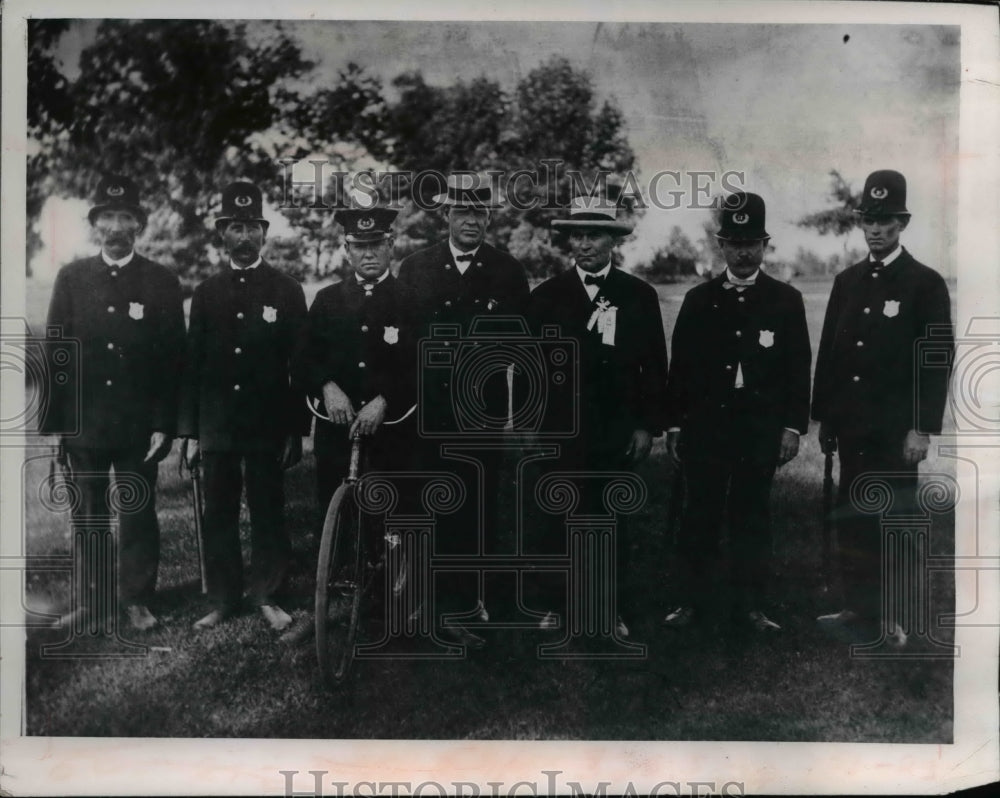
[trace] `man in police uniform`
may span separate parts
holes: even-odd
[[[284,471],[301,459],[301,436],[308,434],[308,415],[304,395],[290,383],[291,360],[307,318],[303,290],[295,280],[272,267],[259,256],[269,223],[262,217],[262,192],[252,183],[238,182],[229,185],[222,194],[222,213],[215,222],[230,259],[221,272],[205,280],[196,290],[191,305],[187,360],[178,433],[187,439],[184,454],[191,466],[203,462],[205,498],[205,558],[211,611],[194,625],[200,629],[213,627],[238,610],[243,591],[243,566],[239,535],[240,499],[244,478],[251,521],[252,547],[248,595],[274,630],[283,630],[292,620],[273,599],[284,580],[292,548],[284,524]]]
[[[757,194],[736,192],[725,199],[718,238],[728,267],[721,275],[690,290],[685,296],[672,337],[672,362],[668,384],[668,456],[684,467],[685,505],[679,536],[681,605],[666,615],[666,626],[681,627],[711,610],[704,598],[719,590],[720,536],[724,510],[728,518],[732,578],[728,579],[733,617],[761,632],[781,630],[762,612],[771,550],[769,503],[774,470],[797,456],[800,435],[807,431],[809,416],[810,345],[802,294],[760,270],[769,235],[765,228],[765,202]]]
[[[399,271],[399,284],[413,293],[420,338],[430,335],[432,325],[457,325],[459,342],[469,340],[474,318],[486,316],[524,316],[530,291],[523,267],[514,257],[484,242],[492,212],[498,208],[488,176],[459,173],[448,177],[446,192],[433,198],[446,209],[449,238],[412,254],[402,261]],[[483,542],[486,553],[497,553],[500,450],[476,452],[484,468],[483,516],[486,529],[479,529],[474,498],[457,513],[439,521],[439,542],[454,553],[473,549],[478,535]],[[435,432],[447,433],[455,430],[450,377],[445,369],[423,372],[422,415],[425,425]],[[475,399],[470,389],[470,401],[481,401],[481,416],[501,420],[507,416],[509,398],[506,371],[498,369],[486,376]],[[475,604],[477,619],[487,619],[482,595],[477,602],[461,575],[443,580],[454,583],[444,599],[458,611],[470,611]],[[458,473],[463,464],[453,459],[438,460],[435,454],[424,452],[430,466]],[[467,644],[481,646],[481,640],[459,633]],[[474,472],[468,472],[467,484],[474,484]],[[462,438],[461,432],[455,431],[455,441]],[[429,442],[436,449],[439,438]]]
[[[909,223],[904,175],[892,170],[878,170],[867,177],[858,213],[870,255],[836,276],[826,312],[816,367],[812,414],[820,423],[820,442],[824,453],[839,451],[838,540],[840,565],[850,602],[842,611],[818,619],[826,627],[855,629],[862,636],[880,625],[884,640],[891,646],[904,646],[907,637],[895,618],[883,617],[880,599],[881,534],[879,516],[859,513],[850,503],[850,485],[860,475],[873,472],[893,473],[897,505],[915,500],[918,463],[926,458],[930,435],[940,433],[948,386],[948,370],[939,364],[950,362],[953,349],[949,292],[941,275],[917,261],[899,244],[900,235]],[[943,358],[917,358],[916,343],[930,332],[936,326],[933,346]]]
[[[344,280],[319,291],[310,309],[305,337],[297,365],[300,383],[310,396],[318,398],[329,421],[316,420],[314,444],[317,472],[317,502],[321,520],[337,486],[348,470],[352,438],[356,434],[372,438],[366,448],[370,469],[403,470],[412,443],[402,446],[393,426],[379,431],[383,421],[403,418],[415,406],[415,359],[411,318],[413,301],[389,270],[394,244],[391,225],[399,211],[378,206],[371,209],[339,209],[333,218],[344,227],[347,254],[354,272]]]
[[[668,360],[658,296],[652,285],[613,266],[612,252],[620,238],[632,232],[632,224],[618,220],[615,202],[603,197],[577,197],[571,205],[569,219],[552,220],[552,227],[567,234],[575,266],[537,286],[531,295],[530,316],[536,334],[545,325],[558,325],[562,336],[577,341],[579,433],[575,438],[559,442],[560,455],[550,468],[560,471],[631,471],[648,456],[653,438],[662,433]],[[616,564],[619,616],[615,621],[618,637],[630,635],[625,619],[634,611],[634,588],[629,579],[630,542],[626,517],[620,517],[617,524]],[[562,607],[565,590],[554,580],[549,580],[538,599],[547,603],[542,628],[552,628],[556,620],[553,611]],[[540,543],[549,554],[566,554],[566,529],[561,519],[543,532],[549,539]],[[582,482],[581,506],[602,514],[601,491],[588,481]],[[552,385],[547,402],[556,407],[570,407],[575,397],[557,396],[560,386]],[[562,391],[573,391],[573,380],[563,382]]]
[[[100,181],[88,217],[102,248],[98,255],[68,264],[58,273],[46,323],[64,338],[77,339],[80,347],[79,384],[49,385],[49,409],[39,431],[50,434],[69,433],[78,409],[78,434],[60,439],[60,454],[76,476],[80,493],[79,516],[108,517],[108,472],[113,469],[117,480],[136,479],[140,482],[125,489],[143,498],[136,509],[118,512],[119,594],[133,629],[150,629],[158,622],[147,607],[154,594],[159,560],[159,531],[154,503],[158,463],[169,453],[176,425],[178,387],[184,347],[184,325],[181,294],[177,277],[164,267],[134,252],[135,239],[146,226],[147,217],[139,202],[137,186],[127,177],[110,175]],[[62,623],[98,610],[83,599]]]

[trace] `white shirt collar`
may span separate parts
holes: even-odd
[[[756,269],[753,274],[746,278],[740,278],[733,274],[727,266],[726,271],[726,279],[733,283],[738,282],[747,283],[745,282],[755,283],[757,277],[760,273],[760,268]]]
[[[575,266],[579,278],[586,288],[585,276],[590,275],[596,278],[605,277],[609,274],[612,265],[610,261],[605,267],[596,272],[588,272],[582,269],[578,266]]]
[[[873,262],[876,260],[881,260],[883,266],[888,266],[902,254],[902,246],[898,244],[894,251],[887,256],[880,259],[875,258],[870,252],[869,255],[869,262]]]
[[[245,267],[242,267],[237,264],[231,258],[230,263],[231,268],[238,270],[248,270],[256,268],[262,263],[262,259],[259,255],[258,258],[251,264]]]
[[[134,250],[130,252],[127,256],[117,260],[112,260],[102,249],[101,256],[106,265],[110,267],[123,267],[129,264],[132,260],[134,256]]]
[[[374,281],[374,284],[378,284],[382,282],[387,279],[390,273],[390,269],[387,268],[383,274]],[[356,273],[355,272],[354,276],[356,280],[359,285],[370,284],[370,282]]]
[[[465,252],[456,248],[452,240],[449,237],[449,247],[453,258],[457,260],[458,256],[470,256],[474,259],[481,245],[479,245],[471,251]]]

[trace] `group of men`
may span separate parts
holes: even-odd
[[[802,295],[761,270],[768,239],[763,198],[740,191],[725,198],[717,235],[727,269],[687,292],[673,331],[670,364],[657,291],[614,264],[613,249],[632,229],[615,202],[599,196],[578,196],[552,230],[565,237],[574,264],[532,290],[519,261],[484,241],[492,214],[500,205],[489,182],[451,176],[439,201],[447,219],[448,239],[406,257],[392,276],[394,209],[354,207],[337,210],[352,274],[319,292],[308,312],[302,287],[260,257],[268,227],[259,188],[241,181],[226,187],[215,224],[230,261],[195,290],[186,338],[178,278],[133,251],[146,220],[134,183],[119,175],[101,180],[90,218],[102,252],[62,268],[54,288],[48,326],[82,342],[79,386],[53,386],[42,432],[63,434],[68,403],[80,396],[79,435],[60,438],[60,449],[82,489],[79,513],[107,515],[108,472],[136,474],[148,486],[148,500],[133,512],[119,511],[119,596],[133,628],[151,629],[159,540],[155,506],[156,465],[180,436],[184,462],[204,470],[205,565],[211,607],[195,628],[210,629],[238,612],[245,596],[279,632],[293,621],[277,602],[292,548],[284,517],[283,471],[299,461],[311,421],[308,397],[324,419],[315,421],[317,505],[321,517],[347,466],[352,436],[366,437],[371,462],[388,470],[446,470],[479,488],[456,514],[439,519],[434,550],[497,553],[502,448],[483,447],[473,468],[441,448],[464,400],[474,403],[479,418],[509,420],[520,378],[515,366],[511,391],[506,367],[487,372],[471,398],[456,397],[449,370],[421,368],[418,342],[445,328],[455,341],[471,341],[489,318],[524,318],[535,335],[551,325],[575,345],[575,378],[562,384],[579,422],[544,468],[583,475],[632,470],[649,455],[653,439],[666,431],[668,456],[684,473],[683,510],[678,539],[678,604],[663,621],[670,628],[716,618],[720,608],[749,628],[768,634],[782,627],[764,613],[771,546],[769,499],[774,470],[795,458],[811,417],[820,423],[821,446],[840,452],[839,547],[850,602],[821,624],[864,631],[877,623],[897,646],[905,643],[905,633],[880,605],[881,542],[878,521],[850,506],[850,484],[858,475],[876,470],[905,475],[913,489],[932,434],[940,432],[948,384],[947,368],[919,371],[913,348],[932,325],[951,325],[946,282],[899,245],[908,220],[905,179],[884,169],[868,176],[858,214],[871,254],[836,277],[818,352],[810,412],[811,351]],[[489,619],[484,583],[455,574],[437,582],[436,624],[455,641],[479,649],[485,641],[454,618]],[[629,527],[620,519],[616,529],[617,636],[626,637],[637,612]],[[553,584],[535,596],[541,628],[552,628],[566,605],[566,584]],[[239,538],[239,507],[245,484],[253,548],[246,580]],[[565,531],[556,525],[535,532],[543,552],[565,551]],[[581,506],[586,513],[601,501],[600,485],[581,479]],[[727,519],[732,574],[719,574],[723,517]],[[68,617],[93,611],[82,599]]]

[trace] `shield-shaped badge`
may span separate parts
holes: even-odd
[[[774,344],[774,332],[772,331],[761,329],[759,335],[759,345],[765,348],[771,348]]]
[[[144,304],[137,302],[129,302],[129,317],[135,320],[140,320],[144,318]]]
[[[383,339],[388,344],[393,345],[398,342],[398,336],[399,332],[397,327],[391,326],[385,326]]]
[[[263,315],[262,313],[263,320],[269,323],[274,323],[277,319],[277,309],[273,307],[265,305],[263,308]]]
[[[900,302],[895,300],[886,300],[884,304],[883,313],[887,318],[892,318],[898,316]]]

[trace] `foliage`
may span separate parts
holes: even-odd
[[[58,20],[29,21],[29,72],[42,78],[29,84],[29,134],[39,145],[28,165],[28,225],[34,224],[46,196],[88,196],[102,173],[125,172],[138,182],[145,207],[162,211],[151,216],[148,238],[155,242],[172,239],[172,262],[183,277],[192,278],[204,268],[207,247],[212,238],[211,217],[216,210],[221,186],[239,177],[262,183],[275,178],[271,157],[251,137],[276,125],[293,96],[282,84],[303,74],[311,65],[278,23],[253,27],[253,35],[244,24],[212,21],[104,20],[98,27],[95,41],[81,52],[79,75],[72,81],[51,79],[51,48],[64,28]],[[29,259],[39,241],[29,238]]]
[[[847,237],[857,224],[857,217],[854,211],[860,207],[861,196],[852,192],[851,188],[838,171],[834,168],[829,174],[831,179],[830,198],[834,203],[834,207],[803,216],[797,223],[799,227],[816,230],[820,235],[844,236],[845,257],[847,250]]]
[[[699,257],[699,253],[696,247],[678,226],[674,226],[670,231],[668,243],[656,250],[650,262],[637,265],[635,269],[636,274],[653,283],[669,283],[696,274],[696,267]]]
[[[381,80],[352,62],[330,84],[312,88],[307,81],[313,67],[280,23],[241,23],[206,20],[104,20],[81,55],[78,75],[71,79],[59,72],[53,53],[70,22],[36,19],[29,24],[29,134],[35,145],[28,161],[28,260],[41,247],[36,227],[46,197],[88,197],[102,172],[123,172],[136,180],[150,214],[147,247],[173,265],[188,285],[201,277],[210,265],[221,186],[237,178],[255,181],[300,237],[301,274],[324,274],[335,261],[341,238],[330,208],[344,201],[343,185],[329,178],[332,172],[356,173],[362,169],[446,173],[458,170],[528,172],[538,185],[523,179],[521,199],[548,203],[548,208],[500,210],[492,223],[489,237],[521,259],[532,276],[545,276],[564,262],[557,242],[550,241],[549,220],[564,213],[572,193],[581,189],[565,173],[578,170],[588,187],[599,172],[620,175],[636,166],[622,114],[611,99],[598,101],[591,76],[560,56],[541,63],[508,92],[487,74],[443,86],[430,86],[420,72],[405,72],[391,81],[396,97],[390,102]],[[397,226],[399,256],[445,235],[442,215],[419,208],[407,198],[413,187],[403,184],[393,193],[403,208]],[[296,162],[324,158],[319,203],[306,188],[287,195],[282,161]],[[441,190],[441,182],[426,181],[422,201]],[[561,163],[549,176],[539,158]],[[311,167],[302,163],[295,178],[301,180]]]

